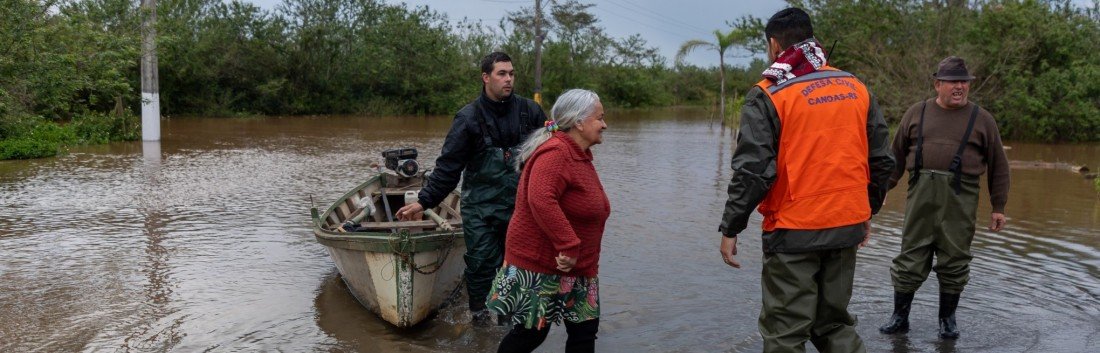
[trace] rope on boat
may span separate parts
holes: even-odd
[[[447,233],[447,238],[444,245],[440,251],[440,256],[435,262],[422,266],[417,265],[411,250],[413,244],[409,237],[409,233],[407,229],[401,229],[399,238],[394,238],[390,240],[391,247],[394,251],[394,254],[399,256],[404,263],[418,273],[425,275],[433,274],[442,268],[445,261],[449,258],[449,254],[453,246],[454,241],[456,237],[456,232],[452,230],[451,232]]]

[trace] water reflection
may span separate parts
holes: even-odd
[[[145,280],[142,290],[145,305],[133,314],[137,320],[128,336],[123,340],[124,346],[141,351],[167,351],[179,343],[185,335],[178,330],[183,323],[183,317],[172,320],[164,320],[168,315],[178,310],[171,306],[173,286],[169,261],[170,251],[163,245],[165,238],[164,223],[167,218],[163,211],[154,204],[145,204],[140,210],[144,218],[142,231],[145,238],[145,257],[142,264]]]
[[[161,141],[142,141],[142,152],[145,165],[151,167],[157,167],[162,163],[161,146]]]
[[[359,305],[337,273],[334,271],[323,278],[314,305],[317,312],[316,320],[318,325],[326,334],[337,339],[339,350],[366,352],[445,352],[460,346],[459,352],[480,352],[495,351],[497,343],[506,331],[505,327],[480,328],[471,326],[468,311],[461,305],[444,308],[434,317],[408,329],[396,329]],[[463,298],[456,303],[464,303],[467,301]]]
[[[165,120],[160,144],[123,143],[77,149],[56,158],[0,163],[0,351],[257,351],[468,352],[492,351],[504,328],[474,329],[462,308],[452,308],[412,330],[395,330],[359,306],[340,281],[325,250],[313,240],[307,220],[310,194],[322,206],[363,180],[382,150],[401,145],[419,148],[425,161],[433,161],[452,118],[448,117],[300,117],[292,118]],[[760,304],[759,215],[741,238],[743,270],[730,270],[718,258],[716,227],[724,204],[735,135],[704,118],[702,110],[610,111],[604,143],[595,148],[595,161],[612,203],[601,265],[603,319],[597,349],[602,352],[753,352],[762,349],[755,322]],[[991,351],[1092,351],[1100,342],[1100,202],[1089,181],[1065,170],[1013,170],[1008,229],[998,234],[979,229],[973,248],[972,279],[958,310],[963,339],[947,343],[936,338],[937,282],[931,278],[916,296],[909,335],[897,337],[880,336],[875,328],[893,310],[888,265],[900,246],[905,190],[894,190],[876,221],[871,245],[860,251],[852,308],[869,351],[912,352]],[[1100,145],[1043,145],[1010,143],[1009,159],[1056,161],[1100,167]],[[556,326],[541,351],[562,351],[566,333]],[[989,214],[988,199],[983,196],[978,214]]]

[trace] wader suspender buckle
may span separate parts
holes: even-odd
[[[477,113],[477,119],[482,131],[484,143],[487,148],[492,147],[501,147],[505,161],[508,161],[512,158],[511,153],[508,148],[504,148],[503,146],[496,146],[493,142],[492,136],[483,114]],[[526,112],[521,111],[519,102],[513,102],[513,113],[519,113],[516,115],[520,116],[520,124],[523,124],[529,114]],[[498,130],[499,133],[503,134],[499,128]],[[523,143],[522,139],[519,143]]]
[[[968,142],[970,136],[972,132],[979,109],[978,105],[974,104],[968,123],[966,131],[963,136],[959,146],[949,168],[949,172],[953,172],[954,176],[952,182],[952,186],[957,196],[961,193],[961,181],[962,155]]]
[[[927,105],[927,100],[925,100],[922,105],[921,113],[918,125],[917,140],[916,153],[914,157],[914,167],[911,171],[913,180],[918,180],[920,171],[923,166],[923,128],[925,109]]]
[[[477,119],[481,128],[484,142],[486,148],[494,147],[492,140],[491,133],[483,116],[480,112],[475,112],[477,115]]]

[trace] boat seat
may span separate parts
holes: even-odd
[[[383,188],[385,189],[373,191],[371,194],[373,196],[380,196],[383,191],[388,196],[403,196],[406,191],[418,191],[412,189],[404,188],[400,189],[396,188]]]
[[[419,220],[417,221],[406,221],[384,222],[364,222],[360,224],[362,228],[360,229],[369,231],[382,230],[387,231],[392,229],[411,228],[435,228],[439,226],[434,220]],[[449,223],[456,228],[461,228],[461,222],[457,220],[450,220]]]

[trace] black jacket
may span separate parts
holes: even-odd
[[[475,156],[487,148],[484,141],[482,128],[478,116],[483,117],[488,129],[494,147],[508,148],[521,144],[531,132],[542,127],[546,118],[540,106],[532,100],[513,94],[509,99],[498,102],[491,101],[483,92],[479,98],[463,107],[455,116],[451,128],[446,137],[440,155],[436,160],[434,170],[430,175],[418,198],[419,203],[426,209],[434,208],[458,185],[462,172]]]

